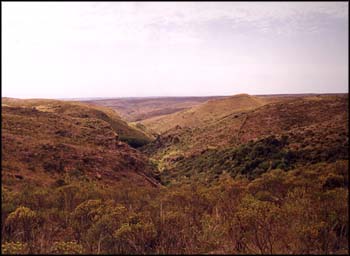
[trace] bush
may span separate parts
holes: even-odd
[[[81,254],[83,251],[83,246],[74,241],[70,241],[72,242],[54,242],[51,252],[51,253],[56,254]]]
[[[5,224],[5,228],[6,232],[9,237],[15,237],[23,242],[27,242],[33,240],[36,229],[39,227],[39,218],[36,212],[33,211],[29,208],[21,206],[17,208],[14,212],[10,213],[6,219]]]
[[[4,242],[6,243],[2,243],[2,245],[1,250],[2,254],[28,254],[28,250],[27,245],[26,243],[16,242]]]

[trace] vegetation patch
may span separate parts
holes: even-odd
[[[207,178],[211,180],[219,178],[220,174],[224,172],[229,173],[232,177],[236,177],[237,175],[244,176],[251,180],[257,178],[268,170],[279,169],[286,171],[296,167],[319,162],[333,162],[342,159],[348,159],[348,151],[347,144],[339,144],[335,147],[325,149],[318,149],[314,147],[307,150],[293,150],[288,147],[289,143],[289,137],[286,135],[280,137],[270,136],[254,142],[252,141],[235,148],[219,149],[208,149],[197,155],[179,160],[173,167],[162,173],[162,181],[169,182],[169,179],[178,176],[192,176],[198,173],[205,173]]]

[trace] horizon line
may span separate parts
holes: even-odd
[[[159,96],[114,96],[105,96],[87,97],[89,96],[83,97],[51,97],[53,98],[45,97],[16,97],[2,96],[2,98],[23,99],[44,99],[65,100],[88,100],[95,99],[99,100],[104,99],[116,99],[135,98],[133,99],[142,98],[195,98],[218,97],[228,97],[243,94],[245,94],[253,96],[275,96],[298,95],[330,95],[343,94],[347,94],[350,92],[324,92],[320,93],[310,92],[306,92],[304,93],[277,93],[257,94],[241,93],[225,95],[205,95],[197,96],[193,95],[179,96],[169,96],[165,95]]]

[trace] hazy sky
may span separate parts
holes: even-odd
[[[35,2],[2,2],[2,96],[25,98],[32,97],[53,98],[78,97],[171,96],[230,95],[240,93],[258,94],[320,92],[348,92],[348,2],[342,2],[197,2]]]

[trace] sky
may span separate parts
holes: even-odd
[[[240,93],[259,94],[304,93],[331,93],[348,92],[348,39],[348,2],[42,2],[2,2],[2,96],[20,98],[58,98],[113,97],[178,96],[232,95]]]

